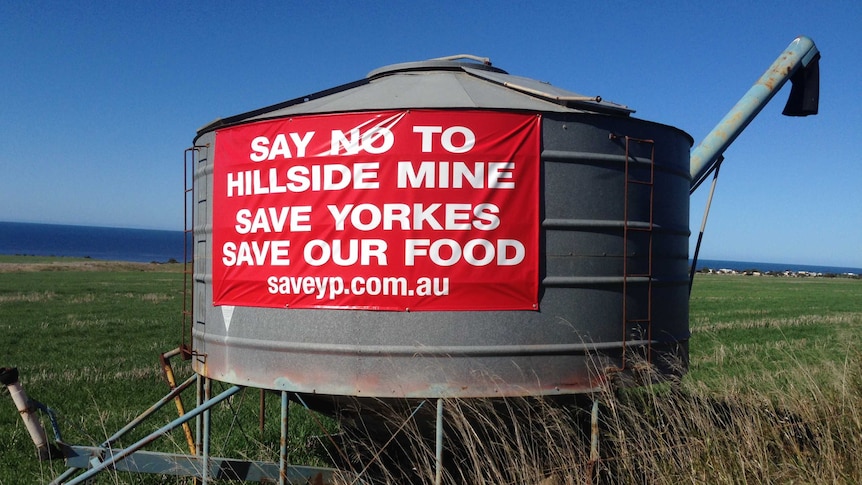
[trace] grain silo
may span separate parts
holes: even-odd
[[[399,64],[372,71],[365,79],[303,98],[218,121],[201,129],[195,141],[195,300],[191,329],[196,371],[210,378],[240,385],[312,395],[394,398],[476,397],[579,394],[595,390],[609,374],[627,370],[627,355],[647,358],[667,372],[684,372],[688,339],[688,220],[690,136],[675,128],[634,118],[626,106],[569,92],[531,79],[514,76],[486,63],[457,58]]]

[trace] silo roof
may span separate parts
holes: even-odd
[[[485,62],[463,61],[462,55],[425,61],[396,64],[374,70],[364,79],[224,119],[219,119],[200,129],[199,134],[227,125],[304,114],[318,114],[372,110],[405,109],[497,109],[545,112],[589,112],[628,116],[635,111],[626,106],[606,101],[597,96],[584,96],[534,79],[511,75],[501,69],[491,66],[487,59],[465,56]]]

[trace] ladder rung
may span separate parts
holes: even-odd
[[[627,318],[626,323],[650,323],[651,319],[647,318],[643,319],[628,319]]]

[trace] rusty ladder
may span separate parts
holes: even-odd
[[[181,317],[181,353],[184,360],[190,359],[192,351],[193,306],[194,302],[194,231],[196,204],[194,197],[194,177],[198,152],[205,146],[192,146],[184,151],[184,235],[183,242],[184,246],[183,271],[183,303]]]
[[[655,141],[647,139],[641,139],[625,136],[625,184],[623,230],[622,316],[623,323],[622,368],[626,368],[628,355],[627,343],[631,340],[646,341],[645,358],[647,363],[651,363],[653,276],[654,189],[655,183]],[[647,221],[631,221],[630,206],[632,200],[630,189],[636,186],[647,187],[649,203]],[[637,234],[646,234],[646,248],[647,252],[646,267],[632,268],[636,254],[629,255],[631,239]],[[645,294],[646,298],[646,309],[639,315],[633,315],[629,300],[634,288],[642,288],[645,284],[645,289],[639,291],[637,300]],[[647,167],[642,166],[648,161],[633,155],[632,144],[648,147],[649,154],[648,167],[648,175],[637,177],[633,172]],[[634,203],[641,203],[642,198],[640,196]],[[642,153],[644,149],[637,152]]]

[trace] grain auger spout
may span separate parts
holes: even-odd
[[[795,39],[760,78],[692,152],[690,157],[691,193],[695,190],[716,166],[725,150],[747,126],[788,80],[792,83],[791,93],[783,112],[786,116],[804,116],[817,114],[819,98],[819,62],[820,54],[812,39],[801,35]]]

